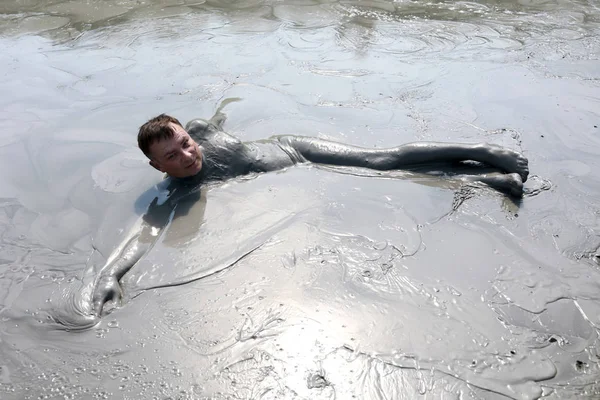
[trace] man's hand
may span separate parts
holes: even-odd
[[[120,304],[122,297],[122,289],[117,279],[114,275],[106,275],[101,277],[95,286],[92,300],[93,304],[93,311],[95,316],[100,317],[103,315],[103,310],[104,306],[107,302],[111,302],[116,305]]]

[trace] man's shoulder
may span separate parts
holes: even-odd
[[[211,133],[210,126],[209,122],[201,118],[197,118],[190,121],[185,125],[185,129],[191,137],[196,140],[204,138]]]

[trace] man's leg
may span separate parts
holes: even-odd
[[[388,149],[370,149],[308,137],[294,136],[280,136],[276,139],[284,145],[293,148],[308,161],[325,164],[345,166],[355,166],[381,170],[387,170],[408,168],[420,165],[442,162],[453,162],[470,160],[484,163],[508,173],[517,173],[520,177],[522,182],[526,181],[529,172],[527,159],[518,152],[495,145],[485,144],[466,144],[427,142],[411,143]]]

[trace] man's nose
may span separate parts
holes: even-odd
[[[194,149],[190,147],[189,149],[183,150],[183,154],[186,159],[190,159],[195,158],[196,154]]]

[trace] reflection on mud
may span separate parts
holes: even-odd
[[[0,398],[213,398],[313,399],[460,398],[598,398],[600,275],[598,268],[600,198],[599,13],[596,3],[573,1],[340,1],[106,0],[36,1],[7,0],[0,3],[0,169]],[[170,112],[183,121],[212,115],[218,103],[233,96],[243,100],[227,106],[227,129],[247,141],[285,133],[318,136],[378,148],[416,140],[491,141],[526,152],[532,171],[522,203],[514,205],[494,192],[448,187],[415,174],[380,174],[304,166],[202,189],[202,196],[123,280],[126,301],[100,320],[90,315],[91,288],[101,266],[159,193],[153,185],[161,180],[134,147],[137,126],[155,113]]]

